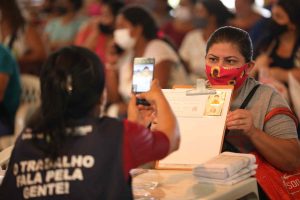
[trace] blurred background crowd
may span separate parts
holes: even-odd
[[[300,118],[300,103],[297,99],[300,91],[300,4],[299,0],[122,0],[0,0],[0,45],[1,49],[0,58],[0,137],[14,133],[15,118],[21,99],[22,76],[27,73],[38,77],[43,63],[48,55],[62,47],[69,45],[76,45],[90,49],[99,57],[106,67],[107,115],[122,118],[126,116],[127,105],[131,92],[132,67],[133,57],[154,57],[156,62],[154,75],[159,81],[162,88],[170,88],[175,84],[194,84],[197,77],[206,79],[205,70],[205,57],[206,43],[209,37],[217,28],[227,25],[238,27],[245,30],[250,34],[253,44],[256,64],[252,74],[256,79],[275,88],[284,96],[296,113]]]

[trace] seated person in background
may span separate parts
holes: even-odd
[[[276,168],[283,171],[292,171],[300,167],[300,148],[294,119],[296,120],[285,100],[272,88],[263,84],[259,86],[249,103],[246,109],[239,109],[242,103],[253,88],[260,83],[247,76],[255,64],[252,60],[253,50],[251,40],[247,32],[237,28],[231,27],[222,27],[215,31],[208,40],[206,52],[206,71],[209,82],[213,85],[226,85],[233,82],[234,87],[233,96],[229,114],[227,115],[226,126],[229,131],[225,136],[225,140],[232,146],[240,152],[245,153],[256,151],[272,165]],[[218,74],[215,76],[212,70],[219,66]],[[278,111],[278,107],[286,110],[286,113]],[[269,115],[269,120],[264,122],[266,115]],[[225,145],[223,150],[230,150]]]
[[[14,124],[15,114],[18,107],[21,91],[19,73],[18,65],[8,50],[0,44],[0,141],[2,136],[10,134],[13,134],[14,128]]]
[[[194,29],[193,20],[193,11],[196,0],[180,0],[178,5],[174,10],[174,18],[167,23],[163,26],[162,26],[160,30],[169,37],[171,41],[174,45],[176,49],[177,50],[180,46],[186,34],[190,31]]]
[[[145,99],[151,103],[151,107],[146,108],[142,106],[136,107],[136,96],[132,95],[128,110],[128,119],[121,121],[112,118],[102,117],[105,100],[104,84],[105,86],[104,68],[97,56],[85,48],[71,46],[63,48],[50,56],[43,67],[41,75],[41,109],[36,119],[32,121],[20,136],[16,142],[5,177],[0,188],[0,199],[18,200],[35,198],[46,199],[132,199],[131,182],[129,170],[149,161],[161,159],[178,148],[179,142],[179,133],[176,119],[156,80],[153,81],[150,91],[137,97]],[[154,111],[156,115],[157,124],[155,132],[147,129],[146,117]],[[25,177],[36,177],[27,183]],[[156,110],[150,110],[154,106]]]
[[[297,0],[280,0],[272,6],[272,20],[269,28],[270,30],[265,36],[264,34],[255,48],[255,51],[257,55],[256,60],[256,65],[253,74],[257,72],[262,72],[259,77],[263,79],[271,78],[284,84],[287,84],[288,80],[288,74],[292,73],[297,80],[300,81],[300,34],[299,36],[300,28],[300,2]]]
[[[62,47],[73,44],[76,35],[78,30],[85,19],[85,17],[81,16],[79,12],[83,4],[82,0],[62,0],[57,2],[57,7],[62,15],[48,22],[45,28],[44,33],[45,38],[46,42],[49,46],[50,52],[52,52]]]
[[[120,101],[114,103],[119,103],[118,108],[118,112],[110,116],[123,116],[126,112],[127,104],[130,97],[132,85],[133,57],[150,57],[155,58],[154,78],[158,79],[162,88],[170,88],[175,84],[188,84],[188,78],[176,52],[166,41],[159,39],[157,35],[158,29],[152,16],[146,9],[140,6],[131,5],[123,8],[117,17],[116,24],[116,29],[114,33],[114,40],[118,46],[125,50],[123,54],[120,58],[117,70],[107,70],[107,75],[111,77],[118,77],[115,79],[112,78],[107,80],[108,92],[113,93],[117,93],[120,97]],[[114,90],[109,87],[117,84],[119,86],[118,90]],[[108,73],[117,73],[118,76],[112,76]],[[116,96],[111,94],[108,96]]]
[[[255,0],[235,0],[235,17],[231,20],[229,22],[230,25],[240,28],[247,31],[249,33],[256,23],[263,18],[261,14],[257,11],[255,9]]]
[[[81,26],[76,36],[74,44],[80,46],[85,47],[91,50],[97,54],[101,60],[105,63],[106,61],[105,55],[111,42],[113,41],[113,34],[115,22],[116,14],[117,16],[119,10],[123,7],[124,4],[118,1],[114,2],[109,1],[101,3],[101,12],[98,16],[94,16],[88,21]]]
[[[218,28],[222,26],[226,25],[228,20],[234,16],[223,3],[219,0],[197,0],[194,10],[194,23],[197,30],[190,31],[186,36],[183,41],[179,50],[179,53],[187,68],[190,76],[193,82],[198,78],[206,79],[205,68],[205,53],[206,43],[210,35]]]
[[[38,31],[36,26],[32,23],[26,22],[17,4],[17,0],[0,0],[0,11],[1,15],[0,22],[0,43],[10,49],[13,54],[16,58],[20,67],[20,73],[28,73],[32,74],[39,75],[40,69],[42,64],[46,58],[46,48]]]
[[[169,4],[168,0],[155,0],[157,1],[152,1],[150,2],[154,3],[153,7],[151,10],[155,19],[156,22],[159,28],[163,26],[169,22],[173,19],[170,12],[172,9],[172,8]]]

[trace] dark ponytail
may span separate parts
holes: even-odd
[[[33,132],[38,133],[42,132],[44,136],[43,140],[47,145],[39,145],[45,147],[43,150],[55,158],[58,154],[67,137],[67,129],[73,129],[71,122],[86,116],[92,111],[99,102],[102,93],[104,88],[104,74],[103,65],[95,54],[84,48],[71,46],[69,47],[63,48],[50,56],[42,68],[40,80],[41,80],[41,102],[40,119],[33,126]]]

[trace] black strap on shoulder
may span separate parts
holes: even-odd
[[[240,109],[245,109],[245,108],[248,104],[251,99],[255,93],[257,89],[260,85],[261,84],[256,84],[258,85],[255,85],[249,93],[248,95],[243,102],[240,107]]]
[[[238,148],[233,145],[226,139],[226,135],[227,135],[229,131],[227,128],[225,132],[225,136],[224,138],[222,152],[227,151],[239,153],[240,152]],[[240,109],[245,109],[245,108],[248,104],[252,98],[260,84],[258,84],[254,86],[245,99],[242,104],[241,103]]]

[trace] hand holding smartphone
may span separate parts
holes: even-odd
[[[133,93],[140,93],[149,91],[151,87],[151,83],[153,79],[154,68],[155,64],[155,59],[153,58],[134,58],[134,62],[132,84],[132,89]],[[148,106],[151,105],[144,99],[137,99],[137,104]]]

